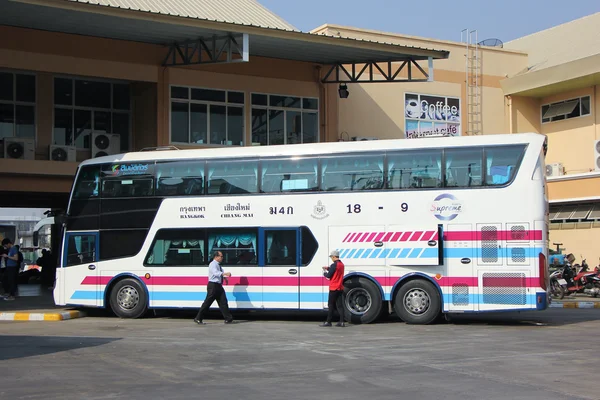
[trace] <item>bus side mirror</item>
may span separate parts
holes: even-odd
[[[38,247],[39,243],[39,233],[40,232],[37,231],[33,232],[33,245],[34,247]]]

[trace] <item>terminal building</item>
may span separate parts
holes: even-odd
[[[600,13],[505,43],[477,36],[476,29],[457,32],[457,41],[444,41],[327,24],[304,33],[253,0],[242,0],[236,9],[219,0],[178,0],[159,2],[135,0],[52,0],[0,1],[0,187],[0,206],[65,208],[77,164],[90,157],[171,145],[181,148],[268,145],[372,139],[385,139],[532,132],[548,136],[547,170],[551,225],[550,240],[594,266],[599,262],[600,249],[594,245],[600,235],[600,127],[595,118],[600,109],[597,86],[600,79]],[[428,113],[415,112],[425,104]],[[449,115],[439,113],[445,106]]]

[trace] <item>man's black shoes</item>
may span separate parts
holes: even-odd
[[[235,322],[232,320],[225,320],[224,323],[227,324],[232,324]]]
[[[333,325],[329,322],[325,322],[319,325],[321,327],[330,327]]]
[[[344,322],[339,322],[334,326],[339,327],[344,327],[346,326]]]
[[[196,318],[195,317],[194,321],[196,324],[201,325],[205,325],[205,323],[203,321]]]

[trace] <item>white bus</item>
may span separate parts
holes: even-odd
[[[449,138],[345,142],[259,147],[142,151],[87,160],[78,169],[64,226],[61,264],[54,293],[55,304],[111,308],[118,317],[139,317],[152,308],[199,308],[205,296],[208,264],[214,251],[222,251],[224,269],[233,273],[225,289],[232,309],[322,310],[327,307],[328,282],[322,275],[322,267],[329,264],[328,252],[337,249],[345,266],[345,309],[347,321],[367,324],[392,311],[407,323],[430,323],[443,313],[525,310],[545,310],[548,305],[548,205],[545,186],[545,137],[536,133]]]

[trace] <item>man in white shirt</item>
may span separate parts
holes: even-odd
[[[209,279],[207,286],[207,294],[205,299],[194,320],[195,323],[202,325],[204,324],[203,319],[205,313],[216,299],[220,310],[223,315],[226,324],[229,324],[233,322],[233,318],[229,310],[226,294],[222,284],[223,278],[227,278],[231,276],[231,272],[224,272],[220,264],[223,258],[223,254],[220,251],[216,251],[213,256],[213,260],[209,265],[208,275]]]

